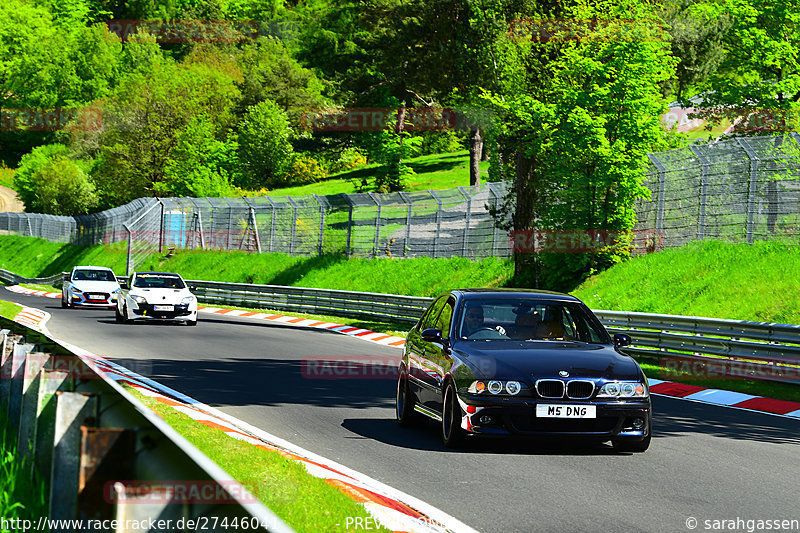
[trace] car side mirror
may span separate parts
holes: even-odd
[[[70,272],[63,272],[63,280],[65,281],[69,281],[70,279]]]
[[[128,281],[126,280],[121,280],[120,279],[119,284],[122,289],[129,289]]]
[[[197,286],[195,285],[188,285],[188,290],[189,288],[190,292],[195,292],[197,290]]]
[[[613,339],[615,348],[620,348],[631,345],[632,341],[631,337],[627,334],[621,333],[615,333]]]
[[[422,339],[427,342],[442,342],[442,332],[440,329],[432,328],[422,330],[421,335]]]

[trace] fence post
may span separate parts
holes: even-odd
[[[742,148],[748,156],[750,172],[749,181],[747,211],[747,216],[746,237],[748,244],[753,244],[754,240],[755,199],[757,191],[757,181],[758,163],[759,159],[754,151],[742,138],[737,138],[736,141]]]
[[[410,249],[410,231],[412,212],[412,203],[410,199],[406,193],[401,191],[399,193],[401,197],[407,204],[406,229],[406,233],[404,245],[403,250],[403,256],[407,258],[407,254]]]
[[[649,158],[657,170],[658,176],[658,195],[657,202],[656,225],[656,231],[663,234],[664,227],[665,193],[665,178],[666,170],[662,163],[658,160],[654,154],[647,154]]]
[[[126,262],[126,277],[131,276],[132,264],[132,232],[127,224],[123,224],[123,228],[124,228],[128,235],[127,253]]]
[[[319,195],[313,194],[313,196],[319,205],[320,217],[319,231],[318,238],[318,255],[323,255],[324,222],[325,224],[325,208],[321,200]]]
[[[349,204],[349,211],[347,229],[347,235],[346,254],[347,258],[351,256],[351,242],[352,234],[354,203],[350,200],[349,196],[345,196]]]
[[[469,234],[469,230],[471,214],[471,197],[465,192],[464,187],[460,186],[458,188],[461,193],[466,199],[466,210],[465,225],[463,237],[462,248],[462,257],[467,257],[468,247]]]
[[[269,244],[269,251],[271,254],[274,250],[274,239],[276,220],[276,208],[274,203],[272,199],[268,196],[265,197],[270,205],[271,213],[270,239]]]
[[[370,197],[375,203],[377,208],[375,222],[375,234],[373,252],[373,258],[378,256],[379,241],[379,237],[381,217],[381,211],[382,205],[377,195],[372,192],[368,192]]]
[[[496,213],[497,211],[498,198],[501,196],[495,191],[495,186],[492,182],[488,184],[488,189],[490,197],[490,204],[493,203],[493,207]],[[493,228],[493,238],[491,252],[491,256],[496,256],[497,254],[498,227],[498,226],[495,220],[492,224]],[[487,209],[489,206],[487,204]]]
[[[701,163],[701,183],[699,201],[698,224],[698,231],[697,236],[698,240],[703,240],[705,236],[705,224],[707,197],[708,177],[708,168],[709,164],[708,160],[698,147],[693,145],[689,147]]]
[[[436,225],[436,231],[434,237],[434,244],[433,257],[434,259],[438,257],[438,250],[440,239],[441,224],[442,208],[442,204],[441,199],[437,196],[433,190],[429,190],[429,192],[432,197],[437,202]]]
[[[157,200],[161,206],[160,220],[159,235],[159,253],[163,253],[164,235],[164,229],[165,205],[163,201],[158,197]]]
[[[289,201],[292,206],[292,216],[291,235],[291,239],[289,249],[289,254],[290,256],[294,254],[295,242],[296,237],[297,215],[298,207],[294,200],[293,200],[291,196],[286,196],[287,200]]]

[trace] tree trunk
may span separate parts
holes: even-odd
[[[539,185],[534,160],[527,158],[519,151],[516,155],[515,176],[514,180],[516,203],[513,215],[512,239],[516,239],[518,232],[528,236],[526,249],[514,251],[514,276],[517,283],[525,286],[538,287],[540,282],[540,263],[538,255],[534,247],[529,246],[533,241],[531,234],[536,229],[536,213],[539,196]]]
[[[480,185],[480,172],[479,165],[482,154],[483,140],[481,137],[479,128],[476,126],[471,127],[470,148],[470,185],[473,186]]]

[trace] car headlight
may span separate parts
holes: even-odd
[[[513,381],[489,380],[491,381],[474,381],[468,388],[468,392],[474,394],[481,394],[487,392],[487,391],[493,395],[499,394],[505,391],[506,394],[513,395],[519,394],[522,388],[521,382]]]
[[[80,290],[75,287],[71,287],[70,290],[73,294],[79,295],[83,293],[84,292]]]
[[[121,290],[121,288],[118,288],[114,290],[113,289],[112,294],[118,294]]]
[[[640,382],[620,382],[616,381],[604,384],[597,393],[597,398],[643,398],[648,397],[649,392],[646,386]]]
[[[145,297],[141,296],[132,296],[132,300],[138,304],[147,304],[147,301]]]
[[[184,305],[188,306],[194,300],[194,296],[188,296],[184,298],[181,301],[180,305]]]

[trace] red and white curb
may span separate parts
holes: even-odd
[[[14,317],[14,321],[38,331],[47,333],[45,325],[52,315],[44,311],[35,308],[23,307],[21,311]]]
[[[453,517],[414,497],[392,488],[363,474],[279,438],[159,383],[73,345],[61,342],[66,347],[90,361],[97,369],[115,381],[130,385],[143,394],[171,407],[177,411],[208,427],[219,430],[230,437],[249,443],[262,449],[278,453],[286,458],[304,465],[310,475],[323,479],[363,506],[366,512],[373,517],[372,524],[379,525],[396,532],[449,533],[461,532],[476,533],[475,530]],[[345,518],[359,519],[363,524],[366,516]],[[352,528],[352,524],[343,524],[342,528]]]
[[[365,340],[388,346],[402,347],[405,343],[405,338],[389,335],[347,325],[310,319],[295,317],[287,315],[266,313],[198,306],[198,312],[249,318],[272,321],[302,327],[308,327],[328,330]]]
[[[743,393],[708,388],[689,384],[664,381],[648,378],[651,394],[655,394],[675,398],[752,411],[786,417],[800,419],[800,402],[787,401],[755,396]]]
[[[51,298],[62,298],[62,292],[51,292],[39,290],[25,288],[18,285],[12,285],[10,286],[5,286],[5,290],[6,289],[12,292],[29,295],[41,296]]]
[[[302,327],[309,327],[328,330],[365,340],[388,346],[402,347],[406,343],[404,338],[337,323],[320,321],[313,319],[306,319],[287,315],[218,308],[212,307],[198,306],[198,312],[249,318],[272,321]],[[16,293],[54,298],[61,298],[62,294],[58,292],[50,292],[25,288],[18,285],[4,287]]]

